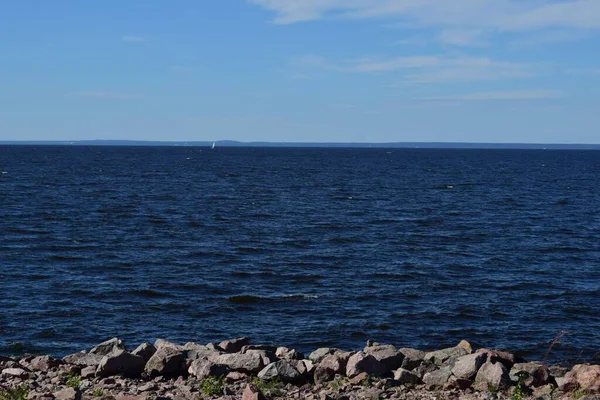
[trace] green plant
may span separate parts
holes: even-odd
[[[585,396],[589,394],[589,392],[587,389],[579,388],[573,392],[572,399],[574,400],[578,400]]]
[[[487,390],[490,392],[495,393],[497,390],[496,386],[493,383],[489,382],[488,382],[487,386]]]
[[[251,382],[264,394],[270,396],[279,397],[283,395],[281,388],[283,387],[283,383],[281,382],[280,378],[276,378],[268,380],[262,380],[256,377]]]
[[[101,389],[99,388],[97,388],[93,390],[92,395],[94,397],[101,397],[105,396],[105,392]]]
[[[349,382],[348,378],[344,376],[343,376],[336,379],[335,379],[329,383],[329,386],[332,390],[337,391],[342,388],[346,386]]]
[[[27,386],[22,385],[12,389],[6,389],[0,390],[0,400],[26,400],[28,396],[29,390]]]
[[[223,393],[223,376],[209,376],[203,380],[201,384],[201,388],[200,389],[202,393],[208,396],[219,395]]]
[[[68,387],[75,388],[79,388],[81,385],[81,378],[73,373],[74,372],[70,371],[67,376],[66,386]]]
[[[519,371],[521,372],[517,373],[518,381],[514,388],[513,388],[510,396],[511,400],[523,400],[527,395],[525,381],[529,374],[523,371]]]

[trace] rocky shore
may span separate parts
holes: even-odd
[[[181,345],[158,339],[154,344],[144,343],[129,352],[121,340],[114,338],[85,351],[58,359],[48,356],[0,357],[0,400],[78,400],[85,399],[114,400],[285,399],[339,400],[346,399],[459,399],[486,400],[503,399],[520,400],[530,398],[546,400],[561,399],[600,399],[600,365],[579,364],[571,367],[548,366],[541,362],[528,362],[506,351],[483,349],[474,350],[468,342],[462,341],[457,346],[429,352],[370,342],[361,351],[345,351],[333,348],[319,348],[307,356],[294,349],[269,345],[253,345],[247,337],[202,345],[191,342]]]

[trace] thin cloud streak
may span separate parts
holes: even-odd
[[[481,92],[461,94],[448,96],[443,96],[422,98],[419,100],[430,101],[455,101],[459,100],[464,101],[482,101],[505,100],[554,100],[563,98],[563,93],[559,91],[547,90],[525,90],[521,91],[508,91],[486,92]]]

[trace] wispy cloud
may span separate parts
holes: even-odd
[[[438,36],[438,41],[442,43],[442,44],[460,46],[482,46],[486,45],[486,41],[483,38],[483,34],[484,32],[480,29],[446,29],[441,32]]]
[[[473,0],[454,0],[450,1],[428,0],[248,0],[275,13],[274,23],[287,24],[326,18],[353,18],[357,19],[376,18],[396,19],[405,23],[413,23],[421,26],[466,27],[496,30],[521,31],[557,27],[584,29],[600,29],[600,2],[596,0],[528,1],[502,0],[487,1]]]
[[[317,68],[340,72],[365,73],[391,73],[396,72],[402,74],[402,82],[413,83],[423,83],[469,81],[480,81],[521,78],[530,78],[535,76],[535,72],[531,66],[525,64],[495,60],[485,57],[458,57],[436,56],[421,56],[401,57],[382,59],[365,58],[334,63],[330,62],[323,58],[314,55],[307,58],[298,58],[295,62],[294,67]],[[298,60],[305,60],[305,63],[299,63]]]
[[[550,90],[523,90],[519,91],[507,91],[485,92],[481,92],[461,94],[447,96],[443,96],[422,98],[421,100],[432,101],[455,101],[459,100],[464,101],[478,101],[501,100],[548,100],[559,99],[563,97],[562,92]]]
[[[132,93],[115,92],[105,91],[83,91],[81,92],[77,92],[71,93],[72,96],[92,98],[117,99],[121,99],[125,100],[130,99],[141,99],[145,97],[142,94]]]
[[[127,35],[122,37],[122,40],[128,42],[143,42],[147,40],[145,38],[140,36]]]
[[[566,71],[568,74],[577,75],[599,75],[600,77],[600,68],[579,68],[575,69],[570,69]]]

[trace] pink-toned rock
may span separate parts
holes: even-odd
[[[346,372],[346,377],[352,378],[364,372],[370,375],[378,376],[384,373],[385,369],[381,362],[372,355],[362,352],[358,352],[350,357],[347,363]]]
[[[492,386],[496,390],[500,390],[505,389],[510,386],[511,382],[508,371],[502,363],[498,362],[494,363],[487,360],[481,367],[477,373],[475,380],[475,387],[479,390],[485,390]]]
[[[17,377],[21,378],[25,378],[29,375],[28,374],[24,369],[20,368],[7,368],[2,370],[1,374],[7,376]]]
[[[509,371],[515,363],[520,360],[513,354],[505,351],[497,350],[491,350],[483,348],[478,350],[477,349],[477,353],[486,353],[488,361],[495,362],[501,362]]]
[[[251,384],[248,384],[245,388],[242,395],[242,400],[266,400],[266,398],[257,387]]]
[[[315,383],[321,383],[332,380],[336,374],[344,373],[346,367],[346,363],[339,355],[335,354],[331,354],[322,359],[322,360],[316,367],[314,373],[314,377]]]
[[[54,398],[57,400],[81,400],[82,396],[81,391],[78,389],[69,387],[58,391],[53,393]]]
[[[222,350],[228,353],[236,353],[241,351],[242,347],[250,344],[249,338],[245,337],[238,338],[229,340],[221,342],[219,346]]]
[[[33,358],[29,364],[31,369],[39,371],[46,371],[51,368],[59,366],[62,362],[47,355],[45,356],[41,356]]]
[[[596,365],[578,364],[573,367],[571,371],[569,371],[559,383],[559,389],[565,391],[569,391],[577,389],[582,389],[592,393],[600,393],[600,365]]]

